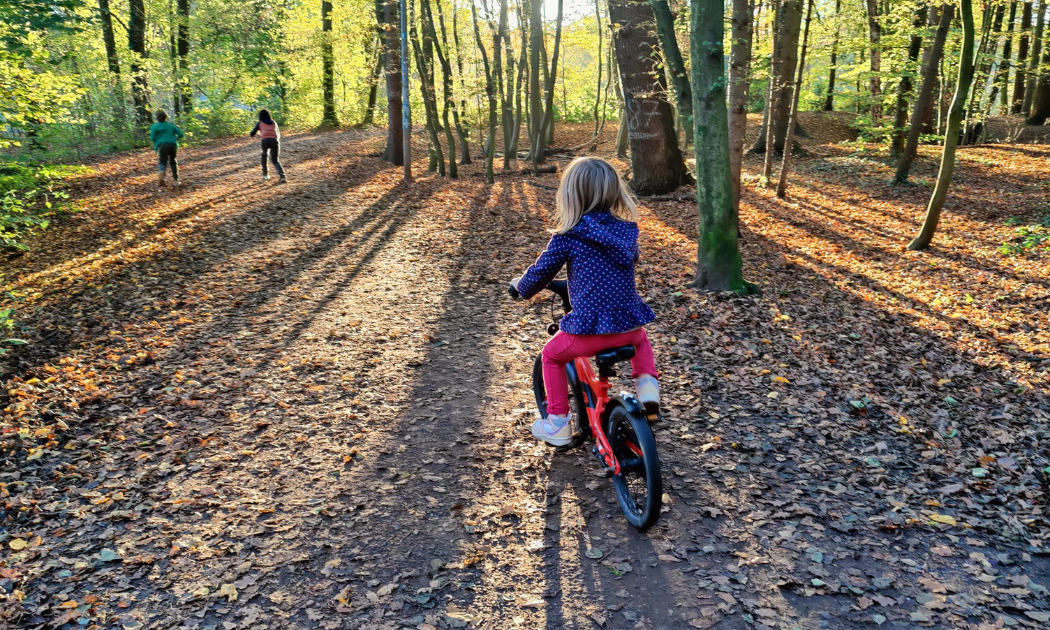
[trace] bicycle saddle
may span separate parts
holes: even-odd
[[[595,355],[595,361],[598,368],[612,368],[616,363],[629,360],[633,358],[635,354],[635,348],[632,346],[622,346],[601,351]]]

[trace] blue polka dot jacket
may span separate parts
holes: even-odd
[[[578,335],[613,334],[636,329],[654,320],[654,313],[638,294],[635,285],[635,265],[639,256],[638,243],[639,229],[636,223],[618,219],[607,211],[592,211],[583,215],[579,223],[565,234],[555,234],[544,251],[519,281],[517,288],[521,296],[527,299],[542,291],[556,276],[563,266],[567,267],[568,286],[572,311],[562,319],[560,329],[566,333]]]

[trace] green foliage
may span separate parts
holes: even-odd
[[[28,249],[21,240],[27,236],[35,234],[47,228],[56,217],[71,209],[66,202],[70,196],[61,189],[65,179],[73,175],[89,171],[86,167],[36,165],[27,165],[15,162],[0,163],[0,247],[22,250]],[[3,322],[3,314],[0,312],[0,327]]]
[[[1050,251],[1050,214],[1046,214],[1039,222],[1027,225],[1021,225],[1015,229],[1016,236],[1009,241],[1002,243],[998,250],[1002,255],[1014,256],[1035,253],[1041,251],[1045,252]],[[1012,217],[1004,221],[1005,225],[1012,226],[1021,223],[1016,218]]]

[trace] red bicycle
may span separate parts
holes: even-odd
[[[609,378],[616,375],[616,364],[632,359],[636,350],[632,345],[607,349],[594,355],[597,376],[588,357],[578,358],[566,366],[571,402],[572,442],[556,450],[567,450],[580,447],[588,437],[596,441],[592,452],[612,482],[619,504],[628,521],[642,531],[650,527],[659,519],[662,503],[662,479],[656,445],[644,407],[629,391],[611,395]],[[547,418],[547,406],[541,356],[536,356],[533,369],[533,389],[537,405],[542,416]],[[560,296],[565,314],[571,311],[567,282],[555,280],[546,288]],[[557,320],[548,326],[548,333],[553,336],[560,328]],[[520,296],[512,286],[509,293],[516,299]]]

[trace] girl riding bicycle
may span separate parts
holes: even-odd
[[[532,424],[532,436],[554,446],[564,446],[573,441],[565,366],[578,357],[588,357],[613,346],[635,346],[635,353],[631,361],[637,397],[651,417],[659,410],[659,392],[653,351],[643,326],[655,319],[654,313],[636,292],[634,264],[639,260],[636,201],[614,168],[603,159],[586,157],[573,160],[565,170],[556,197],[556,216],[559,226],[545,250],[523,276],[510,282],[522,298],[529,298],[546,288],[563,266],[567,267],[568,283],[572,311],[561,320],[560,330],[545,346],[542,352],[543,379],[547,397],[547,416]]]

